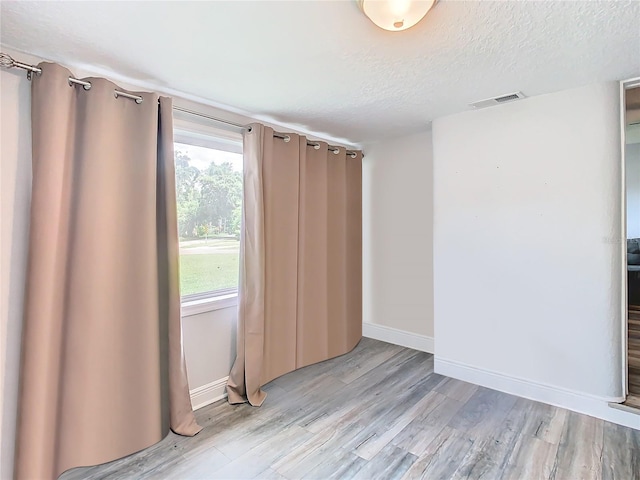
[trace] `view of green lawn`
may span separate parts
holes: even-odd
[[[242,212],[242,154],[205,147],[175,142],[175,149],[177,214],[180,239],[180,276],[181,296],[199,294],[224,289],[237,288],[239,273],[239,238]]]
[[[180,273],[181,295],[186,295],[228,288],[238,287],[239,263],[239,240],[226,239],[217,239],[182,241],[180,245]]]

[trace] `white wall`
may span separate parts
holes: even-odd
[[[30,83],[24,78],[25,73],[1,69],[0,77],[0,216],[0,376],[0,479],[12,478],[18,383],[18,369],[20,350],[23,300],[26,265],[27,239],[29,217],[31,173],[30,92]]]
[[[640,418],[607,408],[606,401],[622,399],[621,298],[620,125],[618,84],[613,82],[583,87],[438,119],[433,123],[434,149],[434,255],[436,366],[438,372],[603,417],[614,411],[615,421],[640,427]]]
[[[237,306],[225,308],[195,315],[183,317],[183,341],[190,387],[192,394],[192,403],[195,409],[218,399],[225,393],[226,380],[235,358],[236,346]]]
[[[370,332],[394,335],[398,332],[371,327],[376,326],[388,327],[417,336],[422,343],[431,342],[431,346],[421,349],[432,349],[433,325],[432,212],[432,142],[431,131],[366,145],[363,166],[363,310],[365,335],[393,341],[395,337],[381,337]],[[411,345],[417,348],[421,345]]]
[[[625,155],[626,162],[625,172],[626,176],[627,208],[627,238],[640,238],[640,143],[626,144]]]

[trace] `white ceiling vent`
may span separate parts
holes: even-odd
[[[468,104],[472,107],[477,109],[479,108],[483,108],[513,101],[521,99],[526,98],[522,92],[516,92],[488,99],[478,101]]]

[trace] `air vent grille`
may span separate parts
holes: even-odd
[[[516,94],[511,94],[504,96],[495,98],[496,102],[500,103],[518,99],[521,98]]]
[[[468,105],[474,108],[483,108],[513,101],[521,99],[526,98],[522,91],[513,93],[474,102]]]

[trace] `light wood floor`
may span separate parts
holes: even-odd
[[[424,478],[432,480],[463,479],[545,479],[568,480],[591,479],[640,480],[640,432],[579,414],[433,374],[433,357],[428,354],[364,338],[350,354],[285,375],[266,386],[268,397],[261,409],[245,405],[231,406],[223,400],[196,412],[204,430],[192,439],[171,434],[159,444],[135,455],[105,465],[68,471],[61,478],[65,480],[130,479],[299,479],[405,479]]]

